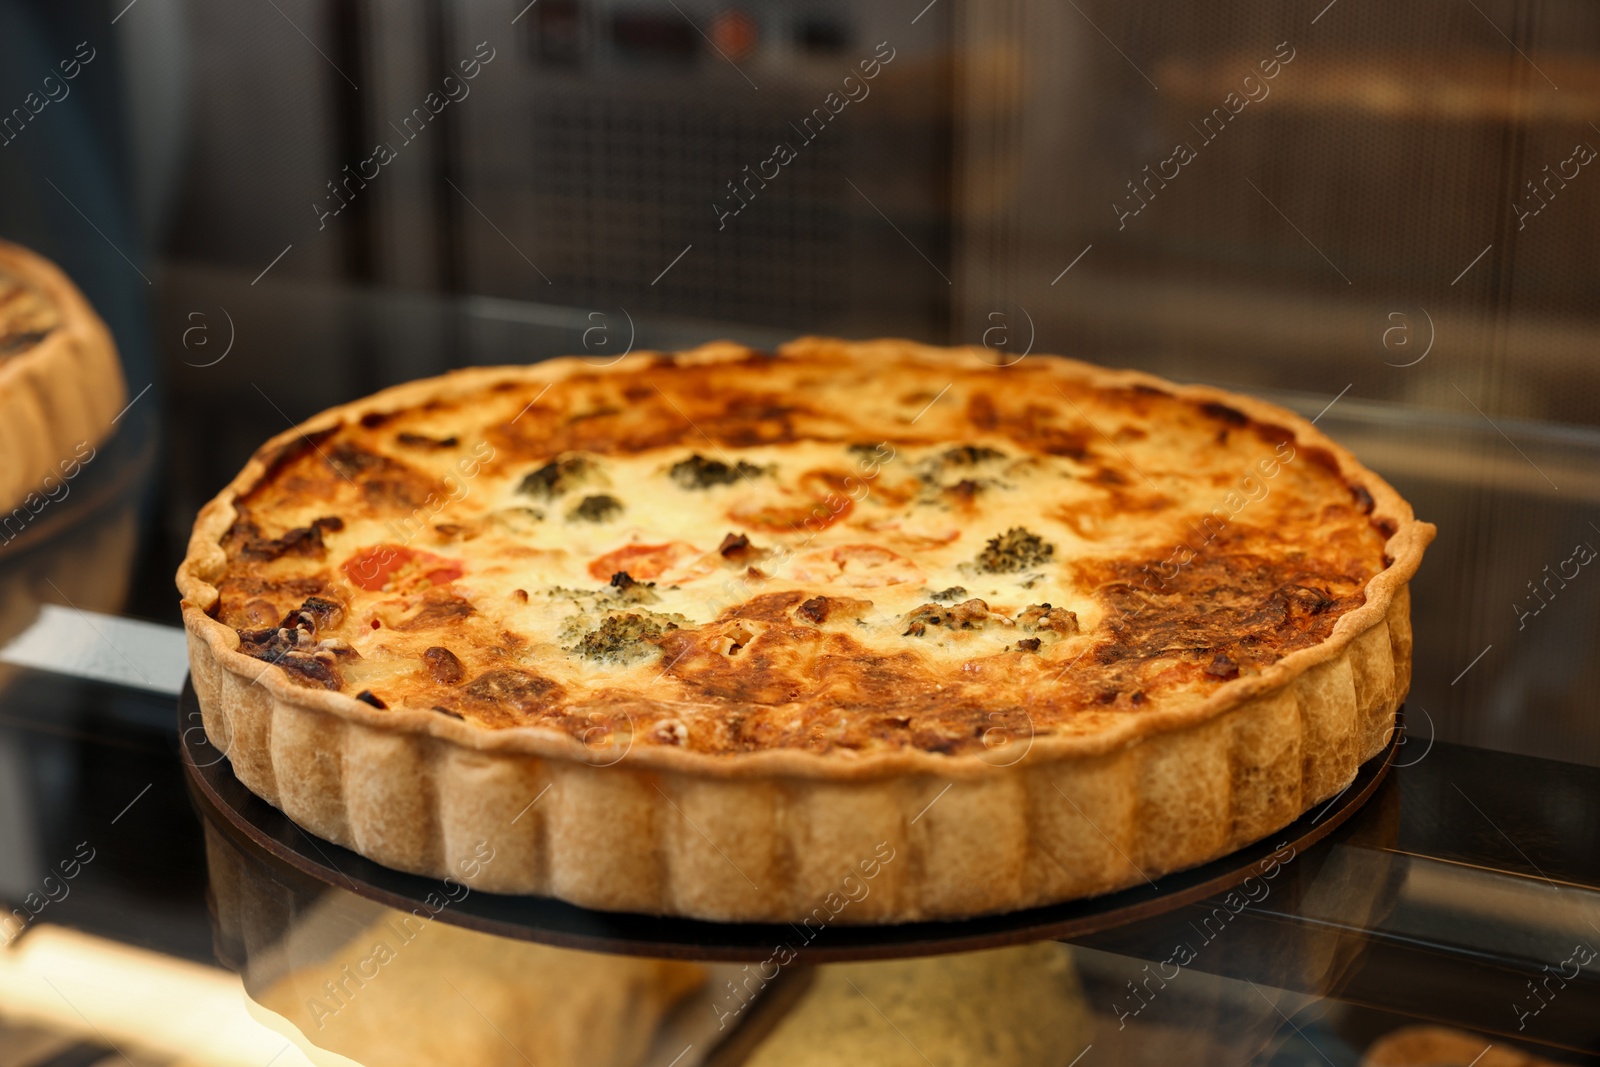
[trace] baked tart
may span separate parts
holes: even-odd
[[[323,413],[267,443],[199,516],[178,580],[205,729],[245,785],[309,831],[394,868],[444,877],[485,840],[497,851],[474,885],[492,891],[549,895],[588,907],[735,921],[882,923],[1000,912],[1108,892],[1209,860],[1270,834],[1341,790],[1388,741],[1411,675],[1408,585],[1434,532],[1394,490],[1298,415],[1250,398],[1049,356],[995,368],[982,350],[805,338],[769,354],[722,342],[683,353],[637,353],[604,368],[577,359],[463,371],[390,389]]]
[[[126,391],[112,336],[80,292],[54,264],[21,247],[0,241],[0,543],[14,539],[50,501],[63,495],[61,488],[94,456],[94,446],[110,434],[115,418],[126,402]]]

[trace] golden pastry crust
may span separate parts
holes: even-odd
[[[31,516],[67,470],[74,473],[84,458],[83,448],[97,444],[111,433],[112,421],[126,401],[126,391],[111,334],[78,290],[55,265],[21,247],[0,241],[0,528],[15,537],[18,531],[4,526],[5,517],[21,505]],[[27,519],[18,518],[13,525],[24,526]]]
[[[801,918],[881,842],[913,855],[848,922],[974,914],[1100,892],[1209,858],[1268,833],[1343,786],[1387,738],[1410,675],[1406,585],[1433,533],[1388,486],[1297,416],[1247,398],[1044,356],[998,371],[967,350],[805,339],[768,358],[728,344],[596,370],[576,360],[460,372],[333,409],[269,443],[200,517],[179,580],[208,735],[229,752],[241,781],[312,830],[403,869],[435,871],[473,821],[535,802],[523,858],[488,888],[549,893],[592,906],[737,919]]]

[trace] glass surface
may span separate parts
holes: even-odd
[[[677,0],[279,0],[263,5],[142,0],[46,5],[0,0],[0,235],[59,262],[113,330],[132,402],[70,490],[0,540],[0,1067],[53,1064],[838,1064],[1592,1064],[1600,1054],[1600,579],[1573,567],[1577,546],[1600,546],[1600,367],[1595,320],[1600,13],[1580,3],[1168,5],[992,0],[706,4]],[[1239,891],[1091,937],[939,957],[776,968],[602,955],[492,937],[455,925],[448,903],[408,915],[298,874],[216,825],[195,802],[177,751],[184,652],[172,579],[195,515],[261,442],[329,405],[457,367],[580,355],[596,364],[725,337],[769,349],[800,333],[887,336],[1083,358],[1259,394],[1301,412],[1390,481],[1440,533],[1412,587],[1414,674],[1399,765],[1364,810],[1327,840]]]
[[[125,1047],[136,1063],[170,1061],[200,1012],[211,1012],[211,1036],[178,1062],[241,1062],[258,1049],[317,1062],[391,1064],[452,1061],[476,1063],[834,1063],[870,1055],[874,1062],[1064,1063],[1088,1047],[1099,1063],[1159,1064],[1186,1055],[1194,1062],[1358,1064],[1374,1041],[1412,1027],[1444,1028],[1486,1045],[1577,1063],[1600,1041],[1600,982],[1591,958],[1600,938],[1600,825],[1576,806],[1600,787],[1600,770],[1410,737],[1376,796],[1322,844],[1261,869],[1233,891],[1067,945],[1047,943],[915,959],[839,964],[746,965],[593,954],[482,934],[456,925],[451,908],[469,889],[446,881],[408,910],[386,907],[278,862],[196,804],[173,748],[177,719],[171,699],[21,669],[8,678],[0,751],[7,763],[6,893],[18,902],[32,891],[46,902],[0,959],[6,1040],[43,1035],[63,1046]],[[129,980],[163,1003],[160,1025],[128,1017],[141,1003]],[[1564,826],[1547,825],[1552,807],[1570,813]]]

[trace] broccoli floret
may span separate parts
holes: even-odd
[[[595,629],[584,634],[573,650],[585,658],[602,663],[625,664],[646,658],[655,651],[654,641],[666,633],[680,627],[669,617],[646,612],[609,616]]]
[[[569,521],[607,522],[619,517],[624,509],[623,504],[614,497],[604,494],[586,496],[568,515]]]
[[[952,603],[966,599],[968,595],[967,588],[960,586],[953,586],[944,590],[931,593],[930,599],[937,602],[946,603]]]
[[[640,582],[634,579],[625,571],[617,571],[610,580],[610,594],[615,600],[633,604],[650,604],[659,602],[659,597],[655,592],[655,582]]]
[[[1014,527],[989,540],[986,547],[977,557],[977,565],[981,570],[993,573],[1007,573],[1021,571],[1029,567],[1049,561],[1054,556],[1055,546],[1044,541],[1040,536],[1020,527]]]
[[[525,476],[517,488],[519,492],[541,499],[551,500],[584,482],[593,469],[593,464],[587,457],[580,455],[571,455],[558,458]]]
[[[733,484],[741,478],[753,477],[764,473],[763,468],[740,459],[734,466],[718,460],[709,460],[698,454],[693,455],[673,465],[669,472],[671,479],[684,489],[705,488],[718,485]]]

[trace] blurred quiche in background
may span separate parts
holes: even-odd
[[[0,240],[0,541],[13,539],[44,506],[60,482],[74,477],[96,444],[109,435],[113,421],[126,403],[126,389],[111,333],[75,285],[53,263],[21,247]]]

